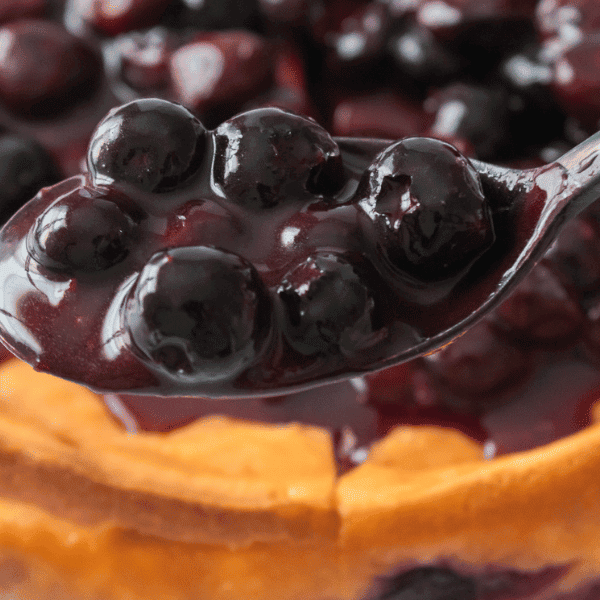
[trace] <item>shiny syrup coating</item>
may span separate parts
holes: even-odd
[[[38,368],[101,390],[165,395],[219,397],[275,395],[349,377],[394,364],[402,352],[435,336],[441,326],[465,319],[492,294],[494,284],[480,275],[488,270],[506,268],[512,261],[510,235],[494,243],[493,226],[530,238],[536,207],[512,212],[501,192],[483,177],[476,204],[474,230],[489,227],[477,254],[472,246],[466,248],[468,272],[449,269],[446,277],[437,272],[435,282],[425,285],[408,272],[398,287],[398,273],[390,273],[379,244],[367,244],[362,203],[369,192],[359,187],[359,180],[385,162],[388,142],[373,140],[334,140],[315,122],[275,108],[264,108],[230,122],[266,122],[271,129],[253,138],[255,129],[240,129],[224,143],[218,134],[228,123],[211,132],[197,128],[204,150],[192,178],[184,177],[180,186],[142,185],[131,173],[137,169],[143,176],[155,163],[157,152],[171,144],[170,126],[177,132],[182,117],[179,110],[161,112],[156,136],[132,137],[132,164],[126,161],[127,127],[99,127],[90,144],[90,174],[75,177],[43,191],[10,221],[2,233],[3,314],[0,323],[4,341],[15,353]],[[129,308],[136,293],[141,307],[145,306],[137,283],[154,254],[176,247],[213,248],[233,255],[253,266],[270,298],[267,330],[256,328],[267,342],[254,345],[257,351],[227,378],[207,377],[202,368],[165,370],[149,353],[138,351],[147,345],[131,332],[140,331]],[[52,264],[62,253],[53,244],[50,261],[39,257],[42,238],[31,233],[45,228],[44,216],[72,198],[95,198],[99,195],[124,216],[104,218],[111,252],[98,262],[103,268],[87,268],[73,259],[67,269]],[[360,255],[361,268],[337,271],[339,294],[350,303],[339,311],[341,323],[319,323],[321,307],[300,310],[317,324],[295,327],[297,308],[289,301],[290,281],[297,278],[299,266],[324,253],[352,263]],[[259,191],[276,183],[278,193],[288,192],[295,200],[257,209],[221,183],[224,156],[230,172],[236,174],[236,162],[249,153],[243,139],[246,134],[253,140],[256,154],[251,171],[243,174]],[[396,179],[405,180],[420,159],[426,169],[448,145],[438,141],[419,150],[407,173],[386,173],[381,179],[383,187]],[[442,153],[454,187],[465,169],[476,179],[480,176],[462,155]],[[273,145],[281,136],[293,146],[285,151],[295,160],[291,166],[273,156]],[[119,156],[116,167],[93,151],[103,139],[108,153],[114,144]],[[164,155],[186,174],[187,168],[177,152]],[[482,201],[495,218],[494,224],[481,222]],[[437,251],[439,261],[447,260],[447,247],[443,243]],[[95,247],[83,251],[82,256],[98,257]],[[177,309],[191,315],[182,296]],[[468,230],[462,217],[457,228],[461,235]],[[401,192],[396,213],[405,211]],[[529,194],[546,195],[535,184]],[[456,227],[451,213],[444,227]],[[242,319],[250,308],[235,309]],[[296,291],[310,283],[294,281]],[[164,296],[159,279],[153,284]],[[310,339],[296,339],[303,330]],[[313,141],[294,145],[295,139]],[[345,171],[340,182],[340,161]],[[232,338],[232,345],[247,343]],[[409,210],[418,204],[411,198]],[[294,175],[288,181],[285,169]],[[392,243],[383,235],[383,245]],[[143,307],[138,318],[145,319]]]

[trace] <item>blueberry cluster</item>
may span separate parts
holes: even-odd
[[[39,212],[29,226],[25,243],[39,277],[80,282],[68,300],[76,305],[75,314],[90,310],[86,294],[106,297],[95,309],[103,335],[117,339],[160,379],[159,391],[188,389],[213,395],[238,386],[248,395],[370,366],[371,362],[394,353],[409,331],[412,341],[417,329],[400,307],[405,301],[398,280],[417,281],[416,290],[462,276],[495,239],[491,216],[477,173],[467,159],[447,143],[422,138],[407,139],[371,154],[357,170],[345,166],[341,149],[328,132],[311,119],[275,108],[261,108],[234,116],[211,132],[184,106],[157,99],[140,99],[112,110],[97,127],[88,148],[88,174],[42,192],[38,198]],[[99,333],[74,329],[75,345],[97,346],[89,340]],[[39,340],[44,355],[55,352],[53,339]],[[126,389],[140,383],[123,376],[118,384]],[[114,321],[114,306],[118,298],[120,317]]]

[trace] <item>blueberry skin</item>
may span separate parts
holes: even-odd
[[[130,335],[134,348],[142,357],[164,373],[183,381],[191,380],[206,382],[234,379],[257,359],[270,333],[271,309],[268,294],[254,267],[247,261],[232,253],[205,246],[191,246],[164,250],[153,255],[139,275],[124,310],[124,323]]]
[[[106,195],[84,188],[78,188],[52,204],[38,217],[27,239],[27,244],[30,256],[37,262],[50,270],[64,273],[71,276],[81,273],[102,272],[121,262],[127,257],[135,242],[134,237],[135,225],[133,220],[114,202]]]
[[[296,205],[333,194],[340,189],[344,181],[344,175],[340,151],[336,143],[326,130],[309,118],[276,108],[261,108],[242,113],[223,123],[215,130],[216,153],[214,167],[214,182],[231,202],[252,210],[274,208],[281,205]]]
[[[491,211],[482,189],[478,174],[466,157],[450,144],[430,138],[406,138],[390,146],[378,155],[364,174],[356,194],[356,199],[361,211],[359,217],[366,238],[393,273],[405,274],[419,281],[432,282],[452,277],[468,268],[495,240]]]
[[[96,185],[109,185],[114,182],[130,184],[143,191],[151,194],[171,191],[188,183],[200,168],[206,155],[207,133],[201,122],[190,112],[180,105],[159,99],[147,98],[134,101],[111,110],[96,129],[90,141],[87,159],[89,170]]]

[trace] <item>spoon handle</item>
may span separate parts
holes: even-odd
[[[600,153],[600,131],[594,134],[567,152],[555,161],[563,166],[570,172],[575,173],[581,171],[581,165],[587,165],[590,160],[594,160]]]
[[[600,198],[600,130],[582,142],[555,161],[555,163],[566,170],[568,192],[564,196],[565,208],[565,218],[570,219]]]

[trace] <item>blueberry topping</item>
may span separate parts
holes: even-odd
[[[216,131],[216,156],[214,166],[214,180],[231,201],[253,210],[275,207],[283,203],[301,204],[311,198],[330,195],[341,189],[344,179],[341,155],[337,144],[327,132],[313,120],[276,108],[262,108],[243,113],[223,123]]]
[[[482,86],[460,84],[448,85],[429,97],[426,103],[426,108],[435,114],[435,119],[428,133],[432,137],[442,139],[456,145],[467,143],[474,148],[476,156],[483,160],[506,154],[510,139],[510,116],[506,94],[503,90]]]
[[[27,241],[29,252],[34,260],[49,269],[67,273],[103,271],[124,260],[133,245],[133,236],[134,222],[121,210],[117,204],[98,193],[84,188],[77,188],[49,206],[37,219]]]
[[[383,593],[376,600],[476,600],[476,588],[475,583],[471,578],[462,577],[450,569],[429,567],[414,569],[404,573],[387,582],[389,588]]]
[[[0,137],[0,223],[3,223],[27,201],[33,197],[42,187],[54,184],[62,177],[48,152],[34,140],[18,135],[5,135]]]
[[[461,69],[461,58],[452,52],[435,38],[431,31],[411,19],[401,21],[402,26],[398,30],[391,33],[388,40],[388,50],[395,64],[402,76],[413,80],[422,86],[429,86],[430,81],[435,80],[439,84],[457,76]]]
[[[285,309],[285,334],[294,348],[303,354],[328,353],[351,355],[373,344],[377,339],[376,302],[366,277],[345,257],[329,253],[319,253],[310,257],[287,274],[277,291]]]
[[[130,184],[144,191],[154,193],[167,192],[187,183],[198,171],[206,154],[207,133],[201,122],[182,106],[158,99],[139,99],[112,110],[98,126],[90,142],[88,154],[88,166],[95,183],[109,184],[113,182]]]
[[[456,275],[472,264],[493,243],[494,235],[490,209],[483,193],[478,173],[467,159],[449,144],[429,138],[408,138],[391,145],[380,154],[365,172],[357,193],[359,203],[365,214],[364,227],[367,238],[395,272],[406,273],[419,281],[435,281]]]
[[[545,257],[566,287],[575,290],[581,296],[592,293],[600,287],[600,224],[597,218],[584,218],[580,217],[565,225],[563,232],[548,251]]]
[[[144,358],[169,375],[208,382],[235,377],[255,361],[269,334],[271,315],[270,304],[263,284],[252,265],[235,254],[204,246],[194,246],[164,250],[153,255],[139,275],[124,310],[124,321],[134,345]]]

